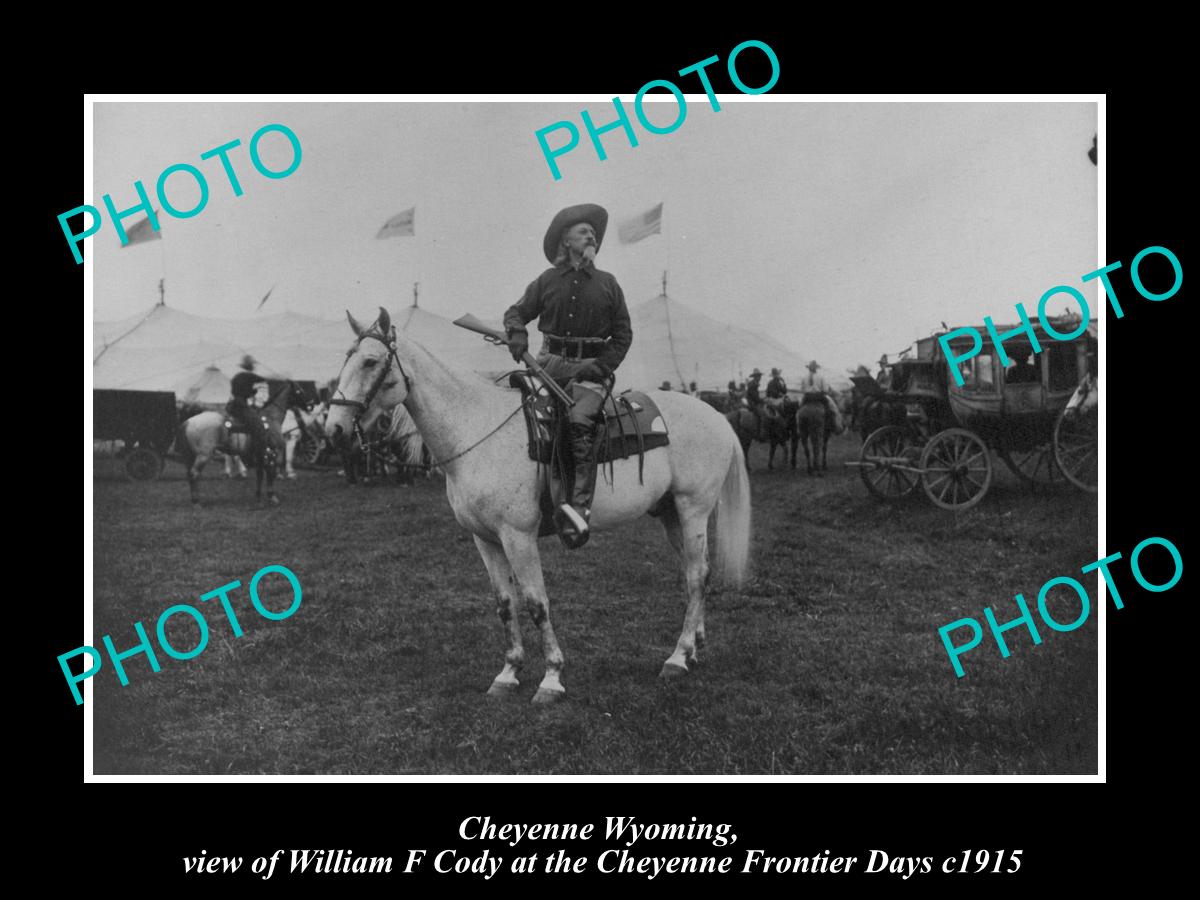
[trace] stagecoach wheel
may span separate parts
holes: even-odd
[[[983,499],[994,475],[988,447],[978,436],[964,429],[955,428],[936,433],[926,446],[921,459],[923,473],[922,484],[927,495],[934,504],[944,509],[960,511],[970,508]]]
[[[1064,410],[1056,423],[1053,440],[1055,457],[1063,473],[1070,482],[1081,490],[1092,493],[1097,492],[1098,476],[1098,407],[1094,406],[1083,410],[1072,408]]]
[[[1056,461],[1053,443],[1048,442],[1032,450],[1024,451],[998,451],[1001,458],[1009,469],[1023,480],[1035,484],[1043,484],[1054,485],[1061,484],[1063,476],[1062,472]]]
[[[901,467],[917,468],[920,451],[920,447],[913,432],[904,426],[884,426],[871,433],[864,442],[860,455],[860,475],[869,492],[878,498],[887,501],[895,501],[910,495],[920,483],[920,475]]]
[[[144,447],[139,447],[129,452],[125,461],[125,470],[127,475],[131,480],[140,481],[148,481],[156,479],[162,471],[164,461],[153,451]]]

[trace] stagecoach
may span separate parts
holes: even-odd
[[[865,438],[859,460],[848,464],[857,467],[869,492],[883,500],[900,500],[921,488],[932,502],[943,509],[965,510],[983,499],[993,481],[992,451],[1020,478],[1032,483],[1057,483],[1064,479],[1083,491],[1097,491],[1098,384],[1096,378],[1097,338],[1093,323],[1073,341],[1057,341],[1037,323],[1032,326],[1042,350],[1034,355],[1025,334],[1004,341],[1007,367],[986,337],[981,352],[958,365],[964,384],[957,385],[938,339],[943,332],[917,341],[915,357],[902,359],[894,365],[887,390],[868,377],[852,379],[865,400],[861,416]],[[973,346],[972,335],[966,334],[949,341],[954,357],[965,356]],[[1061,334],[1077,330],[1078,320],[1051,320],[1050,325]],[[996,330],[1003,334],[1013,326],[1001,326]]]
[[[124,446],[120,453],[123,457],[126,474],[131,480],[146,481],[156,479],[163,470],[165,456],[172,445],[178,422],[175,393],[126,390],[94,389],[93,394],[94,440],[121,440]]]

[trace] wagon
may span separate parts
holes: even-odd
[[[900,500],[921,488],[933,503],[944,509],[965,510],[983,500],[993,480],[992,452],[1021,479],[1033,483],[1061,483],[1064,479],[1080,489],[1095,492],[1097,483],[1098,386],[1096,380],[1096,331],[1091,325],[1073,341],[1057,341],[1037,322],[1032,326],[1042,351],[1034,354],[1025,334],[1005,340],[1006,366],[988,341],[977,355],[958,364],[963,384],[956,384],[938,339],[944,332],[916,341],[916,356],[896,362],[886,389],[866,376],[852,379],[865,399],[862,415],[864,441],[859,460],[847,464],[857,467],[868,490],[881,500]],[[954,356],[966,355],[974,344],[970,334],[949,340]],[[1058,333],[1070,333],[1078,328],[1078,320],[1050,321]],[[997,326],[1002,334],[1014,326]]]
[[[94,438],[98,440],[121,440],[124,445],[122,452],[126,474],[133,480],[144,481],[156,479],[163,470],[165,457],[173,442],[178,420],[174,393],[124,390],[94,389],[93,394]]]

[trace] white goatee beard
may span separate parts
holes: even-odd
[[[588,245],[583,251],[581,255],[583,265],[584,264],[594,264],[594,260],[596,255],[596,247],[593,245]]]

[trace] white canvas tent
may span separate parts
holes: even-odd
[[[322,382],[337,376],[354,337],[344,317],[328,320],[292,313],[238,319],[200,317],[159,304],[149,311],[120,320],[94,323],[93,370],[95,387],[140,390],[174,390],[179,398],[203,382],[207,394],[217,390],[216,374],[226,379],[235,373],[243,354],[253,355],[264,375]],[[440,316],[414,306],[393,316],[397,328],[442,359],[486,375],[497,374],[512,366],[506,353]],[[362,315],[360,321],[372,321],[374,316]]]
[[[694,380],[700,390],[724,390],[730,379],[741,383],[756,366],[768,377],[771,367],[781,367],[786,382],[797,382],[804,371],[805,358],[772,339],[710,318],[665,295],[660,295],[630,309],[634,339],[625,361],[617,372],[618,389],[633,387],[642,390],[653,389],[668,380],[676,391]]]

